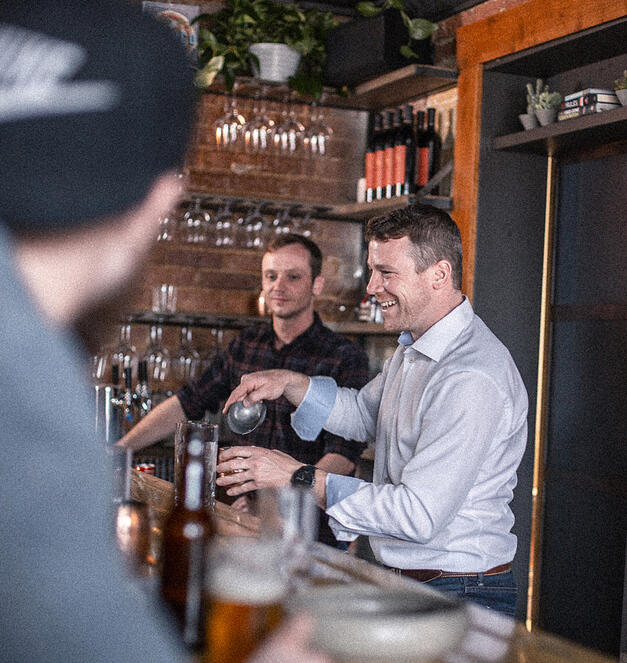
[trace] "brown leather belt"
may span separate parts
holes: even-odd
[[[434,569],[393,569],[400,575],[410,577],[421,582],[429,582],[435,579],[443,577],[476,577],[480,574],[476,572],[469,573],[463,572],[451,572]],[[511,571],[511,563],[501,564],[483,572],[482,576],[490,576],[505,573]]]

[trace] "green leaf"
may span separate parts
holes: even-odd
[[[418,18],[409,20],[408,29],[411,39],[420,40],[428,38],[434,31],[436,26],[431,22],[425,19]]]
[[[404,7],[404,3],[403,0],[386,0],[385,5],[384,3],[384,8],[393,8],[398,10],[399,11],[403,11]]]
[[[196,73],[195,84],[199,87],[205,88],[210,86],[213,82],[216,76],[224,66],[224,56],[218,56],[212,58],[205,66]]]
[[[417,58],[418,56],[408,45],[404,45],[399,48],[401,54],[406,58],[410,59]]]
[[[357,2],[356,8],[357,12],[363,16],[368,17],[373,17],[378,15],[382,10],[382,8],[378,7],[372,2],[367,1]]]

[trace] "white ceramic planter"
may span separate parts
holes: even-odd
[[[554,122],[555,122],[557,114],[557,109],[536,109],[535,113],[541,126],[545,126]]]
[[[620,102],[623,106],[627,106],[627,89],[618,89],[616,90],[615,91],[617,96]]]
[[[263,80],[280,83],[284,83],[292,76],[296,73],[300,62],[301,53],[284,44],[272,43],[257,43],[250,46],[249,51],[259,59],[259,68],[254,62],[252,66],[254,76]]]
[[[522,114],[518,115],[518,117],[525,130],[529,130],[534,128],[538,126],[538,121],[534,113],[529,113],[527,114]]]

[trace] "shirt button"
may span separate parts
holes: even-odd
[[[415,361],[415,357],[414,359],[413,357],[409,359],[409,363],[414,363]]]

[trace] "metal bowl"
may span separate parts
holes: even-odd
[[[246,408],[241,400],[231,405],[227,414],[227,422],[229,427],[234,433],[242,435],[248,434],[256,428],[265,420],[267,409],[263,401],[258,402]]]

